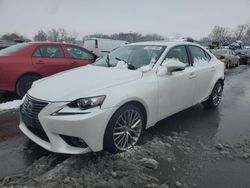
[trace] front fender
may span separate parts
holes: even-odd
[[[119,108],[125,104],[134,101],[141,103],[144,107],[146,111],[147,115],[147,126],[151,126],[157,122],[156,116],[157,118],[158,108],[158,86],[156,77],[152,79],[152,76],[151,79],[147,79],[147,78],[128,83],[124,84],[104,90],[102,90],[102,94],[106,94],[106,98],[102,106],[103,109],[108,108]]]

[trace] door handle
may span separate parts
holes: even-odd
[[[212,72],[216,70],[215,66],[212,66],[211,69]]]
[[[193,72],[189,74],[189,79],[192,79],[196,77],[196,74]]]
[[[42,61],[38,61],[38,62],[35,63],[37,64],[44,64],[46,63]]]

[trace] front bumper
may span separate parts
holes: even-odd
[[[61,102],[59,103],[50,103],[41,110],[38,115],[39,122],[47,137],[48,141],[45,140],[41,137],[33,132],[29,128],[24,122],[22,117],[22,113],[20,113],[20,122],[19,126],[23,133],[36,143],[47,150],[58,153],[73,154],[77,154],[86,153],[92,151],[96,152],[103,149],[103,139],[105,131],[107,125],[109,120],[116,109],[115,108],[101,109],[98,107],[92,109],[86,110],[89,112],[85,114],[69,115],[55,115],[50,115],[62,108],[66,103]],[[81,138],[86,144],[88,146],[84,148],[80,147],[76,147],[69,144],[63,139],[61,135],[65,136]]]

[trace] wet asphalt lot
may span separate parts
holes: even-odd
[[[184,182],[193,187],[205,187],[209,188],[214,187],[225,187],[246,188],[250,187],[250,161],[234,157],[219,158],[207,152],[206,148],[212,148],[219,143],[230,146],[237,146],[250,141],[250,67],[244,66],[237,67],[239,68],[230,69],[226,77],[222,103],[217,110],[212,110],[204,109],[202,105],[198,105],[170,117],[160,122],[154,127],[147,131],[143,138],[143,142],[149,142],[155,137],[162,137],[174,134],[180,134],[188,132],[187,138],[193,149],[192,153],[188,155],[184,155],[177,149],[175,153],[176,159],[175,165],[169,164],[165,160],[159,161],[159,168],[151,173],[158,178],[160,182],[167,182],[171,188],[176,181]],[[36,160],[44,156],[50,155],[50,153],[44,150],[23,136],[18,129],[18,112],[15,110],[3,113],[0,113],[0,177],[9,176],[13,175],[29,166]],[[0,102],[3,102],[15,99],[15,95],[8,95],[1,96]],[[62,155],[57,155],[59,159]],[[178,147],[178,143],[175,147]]]

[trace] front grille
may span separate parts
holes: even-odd
[[[22,119],[27,128],[34,134],[40,138],[48,142],[49,142],[48,136],[46,134],[42,127],[40,122],[38,118],[38,115],[43,108],[48,105],[48,102],[42,101],[34,98],[28,95],[27,95],[23,103],[20,108]]]

